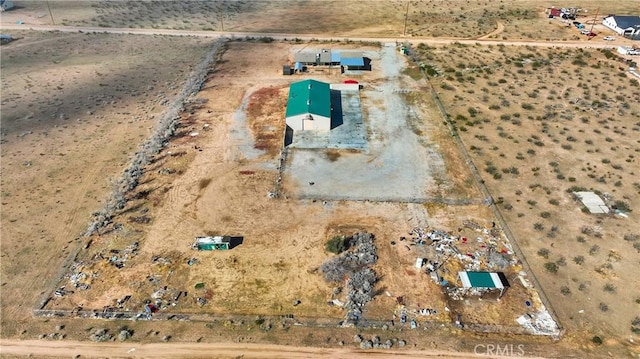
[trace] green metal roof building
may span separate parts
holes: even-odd
[[[289,89],[289,94],[286,112],[286,124],[295,131],[314,130],[330,130],[331,126],[331,107],[330,84],[310,79],[298,82],[292,83]]]
[[[465,271],[458,272],[463,288],[495,289],[499,289],[502,295],[505,289],[510,286],[503,272],[487,272]]]

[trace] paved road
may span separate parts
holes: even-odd
[[[331,36],[310,34],[272,33],[202,31],[192,30],[155,29],[135,28],[93,27],[40,25],[25,24],[21,25],[13,24],[1,24],[0,29],[5,30],[25,30],[70,32],[74,33],[83,32],[96,32],[120,34],[189,36],[216,38],[270,37],[277,40],[298,38],[304,41],[315,39],[324,41],[331,40],[348,39],[353,41],[378,42],[408,41],[414,43],[425,43],[434,45],[458,43],[470,45],[478,43],[489,45],[504,45],[550,47],[581,48],[612,48],[616,45],[600,39],[594,39],[590,41],[531,41],[519,40],[515,41],[480,38],[479,39],[440,38],[418,37],[361,37]]]

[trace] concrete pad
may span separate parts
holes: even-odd
[[[609,213],[609,209],[604,202],[598,195],[593,192],[573,192],[582,202],[588,209],[590,213],[603,214]]]

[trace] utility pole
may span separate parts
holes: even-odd
[[[50,8],[49,1],[47,0],[45,0],[48,10],[49,13],[51,18],[52,24],[53,25],[55,25],[55,22],[53,17],[52,12]]]
[[[594,18],[592,22],[592,25],[590,29],[590,33],[594,32],[593,31],[593,28],[597,20],[597,16],[599,11],[599,8],[597,8]]]
[[[221,3],[221,15],[220,19],[222,31],[224,32],[224,0],[222,0]]]
[[[406,32],[407,24],[408,14],[410,2],[410,0],[408,0],[405,14],[404,23],[403,33],[403,37],[406,36]]]

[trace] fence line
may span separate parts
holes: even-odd
[[[365,197],[330,195],[306,195],[304,194],[297,197],[299,199],[308,199],[324,201],[336,201],[375,202],[404,203],[411,203],[422,204],[431,203],[462,206],[467,205],[485,205],[490,202],[490,198],[482,199],[447,198],[443,197],[385,197],[381,196],[375,197]]]
[[[141,312],[108,311],[92,310],[53,310],[35,309],[34,315],[40,317],[57,317],[93,319],[120,320],[169,321],[211,322],[222,321],[230,321],[236,324],[242,323],[246,324],[261,321],[278,321],[296,326],[323,328],[355,326],[359,328],[380,329],[385,327],[390,330],[411,328],[409,323],[394,323],[390,320],[372,320],[364,318],[355,323],[341,319],[333,318],[307,317],[299,317],[292,315],[241,315],[197,313],[156,313],[152,314]],[[529,334],[526,329],[520,326],[510,326],[504,325],[471,323],[462,326],[461,330],[478,333],[496,333]],[[453,324],[434,321],[419,321],[419,329],[426,330],[438,328],[444,325],[449,328]]]
[[[176,98],[174,102],[183,105],[188,101],[190,97],[198,93],[207,78],[206,74],[209,72],[209,68],[216,63],[216,57],[223,48],[224,40],[216,40],[211,49],[204,57],[202,61],[186,81],[181,92]],[[40,299],[35,305],[34,310],[34,315],[38,311],[42,311],[51,299],[52,295],[59,285],[82,249],[86,245],[80,239],[75,249],[68,255],[59,271],[48,283],[45,287],[49,287],[49,290],[44,292]],[[159,118],[158,126],[162,125],[163,118],[170,116],[174,108],[172,107],[164,111]],[[156,136],[151,134],[151,137],[143,142],[143,146]],[[193,78],[196,74],[198,78]],[[78,237],[83,238],[84,236]]]
[[[560,330],[560,337],[564,331],[561,325],[557,314],[527,261],[519,246],[515,236],[508,225],[497,205],[496,205],[477,168],[473,162],[463,142],[460,138],[448,114],[427,74],[421,70],[429,87],[431,95],[448,127],[454,140],[463,156],[465,161],[472,173],[474,178],[482,193],[486,198],[490,199],[489,204],[505,235],[509,241],[514,251],[520,260],[524,269],[528,274],[533,286],[537,291],[542,302],[553,318]]]

